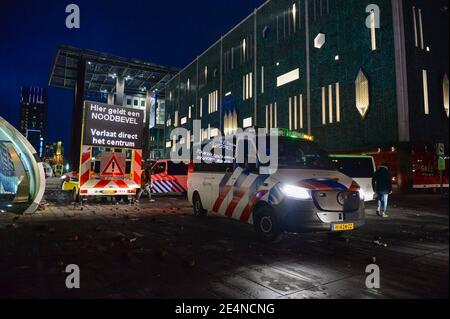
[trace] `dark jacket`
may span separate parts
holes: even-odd
[[[380,166],[380,168],[375,172],[373,177],[372,180],[372,185],[374,192],[379,193],[390,193],[392,190],[392,186],[391,175],[387,167],[385,166]]]
[[[151,177],[147,170],[145,170],[142,172],[141,179],[141,188],[145,188],[149,183],[150,185],[150,181]]]

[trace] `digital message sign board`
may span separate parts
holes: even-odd
[[[98,147],[133,149],[142,149],[143,122],[144,114],[142,110],[110,105],[96,102],[85,101],[84,106],[84,122],[83,145]]]

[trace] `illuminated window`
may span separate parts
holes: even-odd
[[[369,81],[361,69],[358,74],[357,78],[355,82],[356,98],[356,105],[357,109],[362,117],[363,119],[366,116],[369,109],[370,102],[369,97]]]
[[[252,117],[250,117],[243,120],[243,128],[247,128],[252,126]]]
[[[326,37],[325,34],[321,33],[320,33],[315,37],[314,42],[314,47],[320,49],[324,45],[326,41]]]
[[[414,32],[415,46],[418,47],[418,37],[417,24],[416,11],[416,7],[414,6],[412,7],[413,13],[413,22]]]
[[[428,79],[427,72],[426,70],[422,70],[423,91],[424,105],[424,112],[427,116],[429,113],[429,103],[428,84]]]
[[[446,113],[447,117],[449,117],[449,81],[448,76],[449,75],[445,74],[443,80],[443,97],[444,109]]]
[[[205,66],[204,70],[205,84],[207,84],[208,80],[208,68],[209,67]]]
[[[244,101],[249,99],[253,97],[253,77],[252,72],[243,76],[243,99]]]
[[[235,109],[233,112],[226,112],[224,118],[224,131],[225,135],[229,135],[235,133],[238,128],[238,126],[237,113]]]
[[[289,130],[292,130],[292,99],[293,98],[289,97]],[[267,128],[267,125],[266,126]]]
[[[325,125],[326,123],[326,94],[325,87],[322,87],[322,124]]]
[[[332,85],[329,85],[328,88],[328,98],[329,116],[329,123],[333,123],[334,119],[333,118],[333,94]]]
[[[268,129],[275,128],[277,125],[277,103],[273,104],[266,105],[266,129]]]
[[[192,118],[192,110],[193,106],[189,106],[188,111],[188,117],[189,119]]]
[[[200,98],[199,109],[200,107],[200,118],[202,117],[203,109],[203,98]]]
[[[297,105],[297,96],[295,96],[293,102],[294,100],[294,105],[293,103],[294,109],[294,130],[297,130],[298,128],[298,124],[297,120],[298,116]]]
[[[264,66],[261,66],[261,92],[263,95],[264,91]]]
[[[174,127],[177,127],[179,122],[179,112],[177,111],[175,111],[174,118]]]
[[[424,41],[423,22],[422,15],[422,10],[420,9],[418,10],[419,18],[419,25],[420,41],[421,49],[423,49],[425,48]]]
[[[229,130],[230,126],[229,121],[229,117],[228,112],[225,112],[224,118],[223,121],[224,133],[225,135],[229,135]]]
[[[242,54],[241,63],[242,63],[246,62],[247,52],[247,44],[246,39],[243,39],[242,42]]]
[[[183,117],[182,119],[181,117],[181,121],[180,124],[182,125],[187,123],[187,117]]]
[[[370,14],[370,20],[371,38],[371,45],[372,51],[375,51],[377,49],[376,42],[376,25],[375,20],[376,22],[375,16],[375,12],[373,9]]]
[[[294,70],[293,70],[282,75],[277,77],[277,87],[279,87],[294,81],[298,80],[300,77],[300,72],[298,68]]]
[[[304,125],[303,120],[303,95],[301,95],[299,96],[300,110],[300,129],[303,129]]]
[[[336,98],[336,122],[340,122],[341,118],[340,120],[340,86],[339,82],[335,84]]]
[[[218,111],[218,92],[217,90],[209,94],[209,99],[208,108],[209,112],[208,113],[210,114]]]
[[[292,13],[293,29],[295,33],[296,31],[296,18],[297,10],[295,2],[292,6]]]
[[[194,140],[192,136],[190,131],[188,131],[187,134],[186,139],[187,139],[186,143],[187,145],[187,149],[190,149],[191,140],[192,141]]]

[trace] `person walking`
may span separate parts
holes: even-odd
[[[142,174],[141,181],[141,188],[138,193],[136,197],[136,201],[139,202],[139,200],[143,193],[145,192],[148,194],[150,201],[151,199],[151,176],[147,170],[144,170]]]
[[[374,174],[372,180],[372,186],[377,198],[377,215],[384,217],[390,217],[386,214],[388,203],[388,199],[390,194],[392,194],[392,185],[391,174],[388,168],[387,164],[383,163]]]

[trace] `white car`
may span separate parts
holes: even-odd
[[[52,168],[48,163],[44,162],[43,161],[43,165],[46,179],[47,178],[55,176],[54,175]]]
[[[314,143],[306,139],[300,139],[304,135],[295,136],[293,132],[288,133],[280,131],[279,143],[278,171],[270,175],[260,174],[258,161],[254,164],[215,163],[211,164],[201,163],[192,163],[188,175],[188,199],[192,204],[195,215],[217,214],[252,224],[260,238],[265,241],[277,241],[284,232],[298,232],[321,231],[335,232],[350,231],[365,224],[365,206],[359,185],[349,177],[336,170],[329,156]]]

